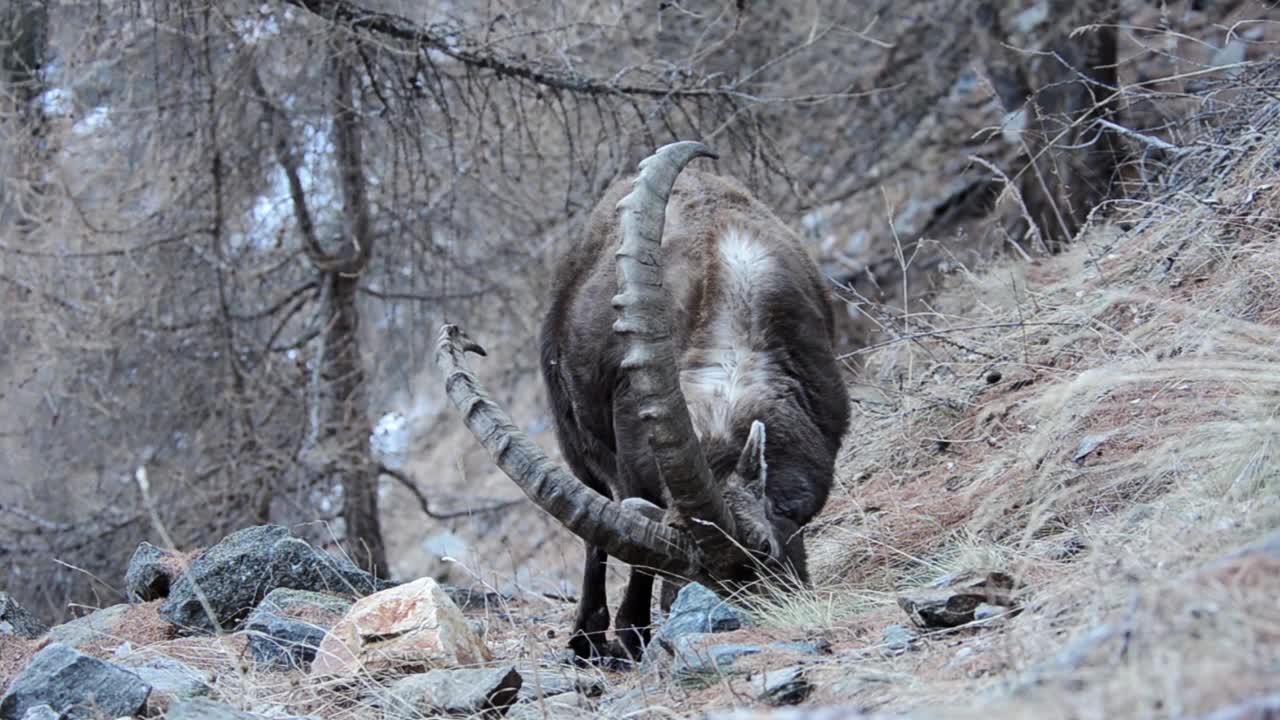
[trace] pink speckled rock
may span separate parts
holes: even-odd
[[[330,630],[321,643],[311,669],[312,676],[351,676],[362,671],[381,674],[421,672],[425,669],[477,665],[490,660],[491,656],[485,644],[467,624],[459,608],[433,579],[422,579],[370,595],[356,602],[341,620]]]

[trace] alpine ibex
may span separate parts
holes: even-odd
[[[765,574],[808,580],[801,528],[823,507],[831,485],[836,455],[849,421],[848,399],[832,349],[833,316],[821,274],[796,237],[770,210],[734,181],[700,171],[680,172],[692,158],[712,155],[702,143],[682,142],[663,147],[643,162],[631,192],[623,181],[610,188],[591,216],[586,236],[560,261],[552,303],[541,331],[542,368],[561,448],[572,474],[553,464],[482,390],[464,360],[464,351],[484,352],[454,325],[443,327],[436,355],[451,398],[495,461],[536,503],[587,542],[586,568],[571,645],[579,656],[639,656],[647,641],[654,574],[701,581],[719,589],[740,588]],[[616,621],[617,645],[603,642],[609,625],[604,565],[609,554],[633,565]]]

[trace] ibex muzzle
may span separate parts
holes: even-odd
[[[848,398],[832,348],[833,313],[824,280],[794,234],[772,212],[733,180],[682,168],[693,158],[712,155],[702,143],[682,142],[663,147],[643,162],[634,183],[615,183],[593,212],[585,237],[560,260],[552,304],[541,331],[542,370],[551,402],[558,440],[572,474],[553,464],[481,389],[465,363],[464,352],[479,348],[454,326],[444,326],[436,354],[449,394],[470,428],[503,469],[531,499],[588,543],[584,581],[571,645],[581,657],[620,655],[637,659],[647,641],[654,572],[679,580],[696,579],[722,591],[741,589],[766,576],[808,582],[801,528],[823,508],[832,482],[835,459],[849,421]],[[616,621],[619,644],[604,642],[609,623],[604,568],[609,554],[634,566]]]

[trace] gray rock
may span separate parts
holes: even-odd
[[[104,716],[112,718],[140,713],[152,689],[136,675],[114,665],[83,654],[63,644],[55,643],[42,649],[12,682],[7,693],[0,700],[0,720],[17,720],[37,706],[46,705],[69,720],[77,720]]]
[[[830,643],[824,640],[788,641],[779,641],[762,644],[740,643],[725,643],[715,644],[710,641],[713,634],[706,633],[686,636],[676,642],[671,672],[678,681],[696,680],[705,675],[721,675],[741,672],[734,666],[740,658],[769,650],[801,656],[813,656],[830,653]]]
[[[1082,465],[1085,459],[1110,439],[1112,433],[1102,433],[1104,434],[1089,435],[1082,439],[1077,449],[1072,457],[1072,462],[1078,465]]]
[[[882,632],[883,647],[880,652],[883,657],[892,657],[900,655],[916,648],[919,638],[918,634],[913,630],[903,625],[894,624],[886,627]]]
[[[728,603],[704,586],[697,583],[690,583],[681,588],[671,608],[669,616],[652,638],[649,648],[662,648],[669,657],[675,653],[675,645],[683,637],[696,634],[727,632],[737,630],[750,624],[747,614],[742,610]],[[652,667],[655,653],[646,651],[645,666]]]
[[[311,716],[300,717],[279,713],[262,713],[242,711],[225,704],[205,698],[196,698],[173,704],[165,714],[165,720],[263,720],[264,716],[280,720],[317,720]]]
[[[984,603],[1009,608],[1014,607],[1014,580],[1004,573],[993,572],[977,577],[951,578],[949,587],[900,596],[896,599],[902,610],[907,613],[918,626],[926,628],[951,628],[973,622],[975,610]]]
[[[459,608],[464,611],[475,610],[497,610],[508,606],[514,599],[512,595],[475,588],[445,587],[445,591]]]
[[[650,708],[663,707],[663,717],[670,717],[669,701],[657,683],[648,683],[629,691],[608,697],[600,701],[596,717],[623,718],[639,718],[648,717],[644,711]]]
[[[384,718],[417,717],[435,714],[468,716],[484,712],[504,713],[516,700],[523,680],[513,665],[493,668],[465,669],[440,669],[406,677],[396,681],[387,689],[387,697],[383,700]]]
[[[988,621],[1006,616],[1009,612],[1009,608],[983,603],[974,608],[974,621]]]
[[[41,704],[28,709],[22,717],[22,720],[60,720],[64,717],[47,704]]]
[[[91,642],[104,640],[111,641],[118,640],[121,621],[130,608],[129,604],[122,603],[93,611],[86,615],[50,629],[48,635],[50,641],[78,649]]]
[[[204,698],[196,698],[171,705],[165,715],[166,720],[261,720],[260,716],[238,710],[227,705]]]
[[[540,701],[517,704],[511,707],[506,714],[507,720],[575,720],[581,718],[595,717],[589,700],[580,693],[568,692],[542,698]]]
[[[822,655],[831,653],[831,643],[824,639],[818,638],[794,641],[778,641],[767,644],[769,648],[802,655]]]
[[[686,680],[697,676],[711,674],[720,675],[732,672],[734,664],[741,657],[760,653],[764,649],[762,645],[729,643],[723,644],[709,644],[705,642],[707,634],[682,636],[675,644],[672,672],[677,679]]]
[[[162,710],[174,703],[208,695],[214,679],[212,675],[168,657],[159,655],[146,656],[135,652],[127,655],[120,660],[120,665],[136,675],[153,688],[148,704],[154,709]]]
[[[868,720],[901,720],[905,716],[894,714],[870,714],[855,706],[846,707],[836,706],[822,707],[782,708],[765,711],[745,709],[730,710],[708,713],[704,720],[846,720],[853,718]]]
[[[4,592],[0,592],[0,635],[13,635],[26,638],[36,638],[48,631],[48,627],[37,618],[19,605],[11,596]]]
[[[256,661],[286,667],[305,669],[313,659],[327,631],[342,618],[352,605],[351,601],[341,597],[312,591],[278,588],[271,591],[253,611],[246,622],[246,629],[249,633],[249,645]]]
[[[755,675],[750,678],[753,691],[757,699],[774,706],[793,705],[801,703],[809,696],[813,689],[802,666],[794,666],[776,670],[769,670]]]
[[[174,585],[159,612],[166,619],[191,634],[207,634],[215,632],[215,622],[224,629],[235,628],[271,590],[285,588],[364,595],[393,586],[361,570],[347,560],[336,558],[314,548],[282,527],[269,525],[253,527],[233,533],[195,559]],[[215,616],[209,618],[196,592],[197,586],[202,590]]]
[[[575,692],[593,698],[603,693],[605,686],[603,677],[598,670],[582,668],[571,665],[555,665],[551,667],[529,662],[520,663],[515,666],[522,678],[522,683],[518,696],[518,702],[527,702],[539,698],[566,694]]]
[[[144,541],[138,545],[130,561],[125,577],[126,594],[132,602],[145,602],[167,597],[171,586],[180,574],[180,562],[177,556]]]

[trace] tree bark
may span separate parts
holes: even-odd
[[[331,384],[332,409],[338,414],[328,426],[339,436],[333,439],[342,461],[343,513],[348,551],[355,562],[381,577],[388,577],[388,567],[378,512],[377,484],[378,474],[369,443],[372,428],[367,409],[366,382],[360,349],[358,292],[360,280],[374,253],[374,240],[359,122],[353,99],[353,68],[344,53],[350,49],[343,43],[335,42],[333,60],[335,75],[334,140],[338,174],[342,192],[346,237],[338,253],[338,269],[327,273],[331,288],[331,308],[324,346],[329,363],[327,382]]]
[[[11,157],[0,156],[0,165],[7,165],[9,176],[20,181],[13,196],[6,197],[4,186],[0,188],[0,224],[12,224],[22,237],[29,233],[39,212],[40,199],[45,191],[44,173],[45,161],[46,116],[38,100],[44,89],[40,71],[44,64],[48,29],[48,8],[45,0],[15,0],[0,9],[0,85],[6,86],[6,92],[0,92],[0,115],[16,119],[11,129],[17,142],[7,143],[6,153],[12,153]],[[4,108],[6,97],[12,101],[13,108]]]
[[[388,566],[378,512],[377,492],[378,472],[369,447],[371,425],[367,411],[366,380],[360,348],[359,332],[360,318],[357,302],[359,276],[329,273],[331,285],[331,307],[325,339],[327,366],[322,376],[331,393],[333,415],[326,424],[330,433],[329,447],[337,452],[331,468],[340,474],[340,483],[343,490],[343,514],[347,551],[356,563],[381,577],[388,577]]]

